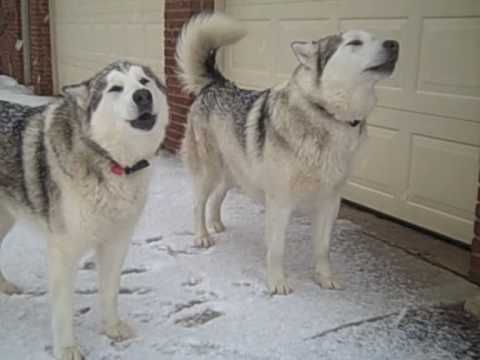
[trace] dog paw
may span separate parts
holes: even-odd
[[[55,356],[56,359],[61,360],[85,360],[85,357],[82,355],[78,346],[69,346],[71,347],[66,347],[59,350],[57,354]]]
[[[269,290],[272,295],[286,295],[291,294],[292,290],[289,286],[286,279],[283,277],[277,277],[269,280],[268,283]]]
[[[324,275],[316,272],[314,278],[316,283],[323,288],[327,289],[331,289],[342,290],[344,289],[340,283],[330,275]]]
[[[134,337],[135,336],[135,332],[131,326],[126,323],[122,321],[120,321],[113,325],[107,326],[106,326],[104,331],[107,336],[111,339],[116,342],[121,342],[129,339]]]
[[[221,220],[217,220],[219,221],[212,221],[209,227],[211,228],[213,232],[217,233],[221,233],[225,231],[225,227]]]
[[[195,246],[202,248],[208,248],[214,245],[215,243],[211,237],[206,234],[204,235],[203,235],[196,237],[195,242]]]
[[[0,293],[5,293],[3,294],[9,295],[20,294],[21,292],[20,288],[18,287],[14,284],[8,281],[4,280],[5,281],[0,282]]]

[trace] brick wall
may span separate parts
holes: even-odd
[[[470,272],[470,278],[476,283],[480,284],[480,175],[479,173],[478,186],[478,191],[476,209],[476,219],[474,227],[474,236],[472,244],[472,250]]]
[[[165,0],[165,72],[167,89],[167,95],[170,112],[170,121],[165,142],[164,147],[170,151],[175,152],[179,150],[185,129],[186,117],[193,98],[181,92],[180,86],[175,74],[176,70],[175,51],[176,41],[180,30],[183,24],[193,15],[204,10],[213,10],[214,6],[214,0]]]
[[[35,93],[39,95],[51,95],[53,91],[51,48],[51,44],[49,18],[49,0],[36,0],[34,1],[29,1],[30,31],[31,43],[32,85]]]
[[[20,0],[0,0],[0,73],[6,74],[15,78],[22,82],[23,82],[23,53],[21,49],[17,51],[16,47],[17,41],[21,39],[21,19]]]

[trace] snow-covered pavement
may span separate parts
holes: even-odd
[[[5,75],[0,75],[0,100],[12,102],[30,106],[40,106],[45,104],[54,100],[54,97],[43,96],[39,96],[33,95],[33,91],[29,88],[23,85],[18,83],[17,80]]]
[[[456,307],[435,308],[430,305],[442,302],[455,302],[479,290],[474,285],[446,271],[433,266],[371,237],[359,225],[340,219],[336,224],[332,258],[333,266],[346,289],[342,291],[321,290],[311,279],[312,265],[309,221],[301,216],[294,217],[288,231],[288,274],[295,293],[288,296],[271,297],[266,291],[264,275],[263,210],[239,193],[229,193],[224,209],[227,233],[215,235],[216,246],[207,250],[194,248],[191,220],[191,192],[189,179],[177,158],[166,156],[155,162],[156,174],[146,211],[133,240],[122,279],[120,305],[123,316],[135,325],[138,336],[129,342],[114,344],[99,332],[99,314],[96,305],[94,265],[88,256],[81,266],[76,284],[75,309],[75,329],[80,344],[89,359],[111,360],[115,359],[142,360],[175,359],[366,359],[480,359],[480,324]],[[33,230],[24,225],[18,225],[5,241],[0,261],[8,278],[22,287],[25,294],[9,297],[0,294],[0,356],[1,360],[50,359],[51,344],[47,290],[45,247]]]

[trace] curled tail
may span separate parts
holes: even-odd
[[[178,76],[184,90],[188,92],[196,95],[208,84],[216,79],[221,75],[215,67],[215,55],[218,48],[234,43],[238,41],[245,36],[246,32],[242,25],[237,21],[223,14],[218,13],[208,14],[203,13],[192,18],[183,28],[177,44],[176,52],[176,56],[178,67]]]

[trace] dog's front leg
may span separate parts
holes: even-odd
[[[278,201],[272,196],[267,196],[266,203],[266,215],[265,238],[267,249],[266,264],[267,262],[267,277],[269,289],[272,294],[277,294],[284,295],[288,294],[292,291],[287,282],[284,271],[284,260],[285,244],[286,230],[289,220],[291,212],[290,205]]]
[[[52,313],[52,324],[54,348],[54,357],[61,360],[77,360],[84,359],[79,348],[76,344],[73,333],[73,311],[72,307],[73,285],[76,269],[76,263],[73,257],[64,250],[62,246],[65,242],[65,239],[53,240],[49,243],[48,257],[49,279],[49,295],[51,299]]]
[[[130,338],[134,336],[134,331],[128,324],[120,320],[118,313],[118,296],[120,284],[121,271],[128,248],[130,237],[122,234],[121,238],[115,239],[110,239],[97,246],[96,251],[98,278],[98,284],[100,301],[103,312],[103,321],[104,331],[107,336],[116,341],[122,341]]]
[[[313,231],[315,255],[315,281],[322,287],[330,289],[340,289],[341,287],[339,283],[338,283],[331,274],[329,252],[333,226],[338,214],[340,202],[340,197],[337,195],[332,195],[326,198],[322,198],[319,202],[313,214]]]

